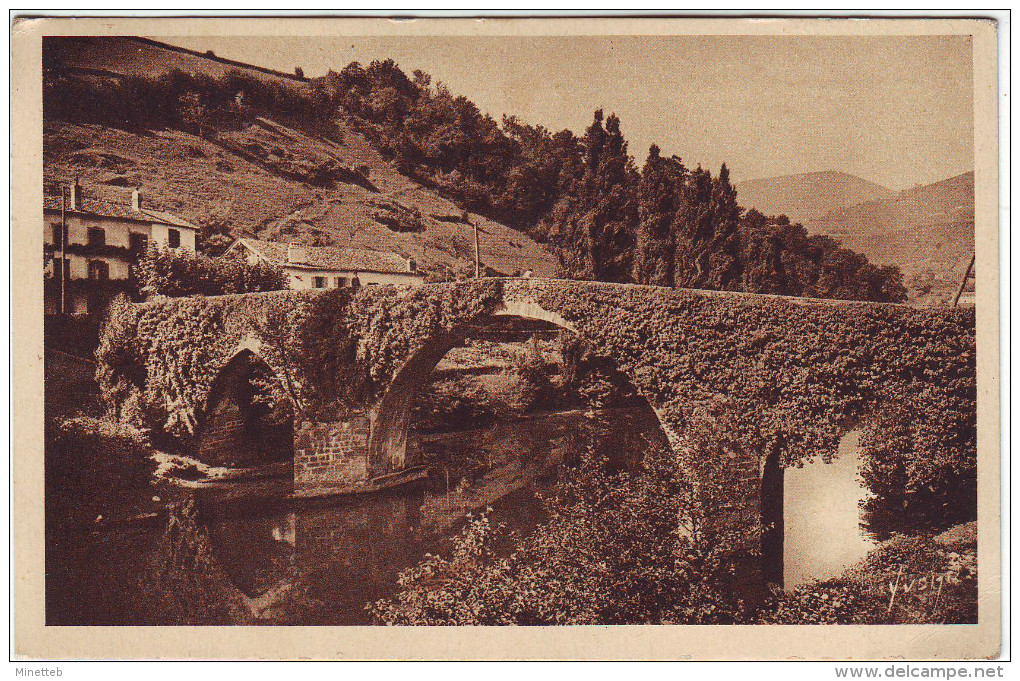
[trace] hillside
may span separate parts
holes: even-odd
[[[222,58],[210,53],[199,54],[193,51],[140,37],[128,36],[76,36],[45,39],[44,52],[44,64],[48,67],[72,69],[124,76],[128,75],[157,76],[173,69],[219,78],[233,70],[239,70],[272,82],[301,86],[305,81],[293,75]]]
[[[474,253],[473,228],[462,220],[463,209],[396,172],[360,134],[342,127],[342,144],[309,135],[264,119],[244,129],[205,139],[177,130],[158,130],[140,134],[98,125],[51,121],[44,124],[44,178],[48,186],[78,176],[83,186],[113,200],[125,200],[130,188],[139,187],[148,205],[173,212],[197,224],[226,219],[235,235],[250,234],[269,239],[348,245],[391,251],[416,259],[426,271],[469,271]],[[556,273],[557,258],[525,234],[473,213],[468,220],[478,224],[482,264],[505,275],[529,269],[541,277]],[[336,180],[322,187],[314,171],[326,167]]]
[[[869,201],[878,201],[890,198],[895,194],[891,190],[858,177],[842,172],[827,171],[748,180],[736,183],[739,201],[746,209],[754,208],[766,215],[786,215],[794,222],[806,222],[823,216],[841,208]]]
[[[205,228],[203,242],[219,248],[240,234],[281,241],[362,246],[411,256],[439,279],[472,271],[475,226],[479,227],[483,265],[495,273],[531,272],[587,279],[828,298],[898,301],[907,297],[896,268],[879,268],[828,239],[809,243],[803,227],[772,223],[754,212],[745,221],[725,163],[718,171],[685,168],[677,158],[650,154],[641,170],[630,155],[619,117],[597,108],[583,135],[526,124],[509,115],[499,122],[422,71],[407,74],[391,59],[351,64],[311,80],[198,53],[132,37],[81,45],[55,38],[44,45],[45,179],[51,185],[78,177],[85,185],[125,196],[131,187],[140,187],[149,205],[181,214]],[[816,186],[841,186],[840,201],[859,199],[865,191],[840,174],[820,174]]]
[[[930,268],[938,278],[958,283],[969,261],[974,242],[974,173],[969,172],[942,181],[905,190],[887,199],[867,202],[839,209],[805,224],[811,232],[828,234],[839,239],[848,247],[863,253],[873,262],[899,265],[907,276]]]
[[[525,234],[475,214],[467,214],[459,206],[398,172],[365,137],[337,120],[335,133],[328,137],[288,127],[265,117],[239,128],[204,131],[201,137],[173,128],[140,131],[100,124],[48,120],[44,126],[44,178],[48,188],[77,176],[87,190],[114,201],[125,200],[131,188],[139,188],[149,206],[171,211],[199,225],[227,223],[234,236],[248,234],[268,239],[357,246],[394,252],[416,259],[422,268],[443,277],[473,270],[474,238],[472,223],[478,224],[482,264],[494,273],[510,274],[531,269],[539,277],[556,274],[556,256]],[[158,76],[173,69],[220,79],[236,70],[271,84],[303,89],[307,84],[297,77],[135,37],[83,37],[48,40],[44,61],[59,74],[76,73],[101,85],[124,76]]]

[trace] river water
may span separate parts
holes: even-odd
[[[412,443],[421,459],[432,462],[432,472],[424,483],[408,489],[294,503],[223,504],[200,498],[199,517],[208,534],[215,560],[255,621],[279,624],[360,625],[374,623],[365,604],[395,594],[399,572],[420,562],[427,553],[448,551],[450,538],[463,526],[467,514],[489,509],[493,520],[525,534],[546,518],[542,496],[553,489],[563,466],[570,466],[587,444],[589,417],[579,412],[563,412],[496,424],[476,431],[422,436]],[[52,567],[47,578],[49,624],[124,624],[171,623],[152,620],[152,606],[142,608],[137,601],[149,596],[129,586],[144,582],[152,564],[145,561],[165,541],[162,524],[116,530],[64,542],[74,566]],[[788,587],[833,573],[862,556],[871,545],[860,539],[856,506],[860,498],[854,442],[844,443],[836,463],[787,471],[785,568]],[[603,450],[616,453],[619,466],[638,460],[651,441],[661,444],[663,435],[649,409],[617,408],[598,414],[612,428],[599,430]]]

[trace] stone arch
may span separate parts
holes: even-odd
[[[784,518],[785,494],[785,470],[781,462],[782,451],[781,447],[773,447],[772,451],[762,460],[760,482],[760,494],[762,579],[766,585],[775,585],[781,588],[784,583],[784,566],[785,531]]]
[[[427,383],[435,368],[449,350],[461,344],[474,330],[500,323],[500,318],[512,318],[545,323],[573,334],[584,341],[584,336],[577,327],[558,314],[547,310],[531,301],[508,301],[493,313],[451,330],[435,334],[409,359],[401,366],[372,411],[368,453],[369,476],[375,477],[401,470],[407,465],[407,439],[413,401],[421,388]],[[676,435],[662,417],[659,407],[641,388],[634,375],[621,371],[639,395],[649,406],[665,439],[671,446],[675,446]]]
[[[279,372],[254,350],[243,343],[223,365],[211,384],[199,417],[195,433],[195,455],[202,461],[213,465],[254,466],[286,461],[292,459],[294,405],[288,400],[272,407],[256,399],[254,382],[261,377],[279,376]]]

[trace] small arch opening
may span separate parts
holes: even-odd
[[[196,430],[195,455],[199,460],[210,465],[233,467],[251,467],[293,461],[293,411],[290,402],[280,394],[278,377],[269,365],[250,350],[242,350],[223,367],[212,385],[204,412]]]

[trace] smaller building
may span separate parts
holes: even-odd
[[[281,267],[291,289],[339,288],[381,285],[413,286],[423,284],[424,278],[417,270],[415,261],[390,252],[383,252],[359,248],[309,246],[244,238],[237,241],[229,247],[222,257],[240,257],[252,264],[262,262]]]
[[[172,214],[143,207],[140,193],[136,190],[131,191],[130,200],[120,203],[84,196],[80,186],[73,184],[62,189],[64,196],[44,196],[44,237],[45,313],[101,314],[113,295],[129,288],[133,265],[152,242],[162,248],[182,249],[195,253],[198,227]]]

